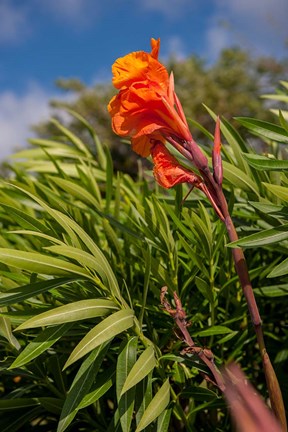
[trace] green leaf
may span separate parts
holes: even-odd
[[[32,297],[36,296],[49,290],[64,285],[80,280],[82,280],[78,277],[64,277],[62,278],[50,279],[46,281],[37,282],[33,284],[24,285],[10,290],[0,294],[0,305],[9,305],[20,302]]]
[[[168,408],[170,409],[165,409],[162,413],[158,418],[157,423],[157,432],[168,432],[168,431],[170,424],[170,420],[172,412],[172,408]]]
[[[196,286],[199,291],[204,297],[206,299],[211,303],[215,302],[214,301],[214,296],[212,291],[210,287],[206,281],[201,278],[197,276],[196,276],[195,280]]]
[[[203,330],[195,331],[193,333],[194,338],[196,336],[203,337],[215,335],[230,333],[232,332],[232,330],[225,326],[220,326],[213,326]]]
[[[61,413],[61,411],[63,407],[63,399],[56,398],[50,397],[39,397],[38,400],[41,405],[47,411],[57,415],[58,417]]]
[[[288,294],[288,284],[280,284],[278,285],[266,286],[258,288],[256,288],[253,290],[256,295],[264,297],[276,297],[287,296]]]
[[[50,121],[61,131],[64,135],[65,136],[75,145],[75,147],[79,149],[85,156],[89,157],[90,155],[89,151],[86,145],[74,134],[55,119],[51,119]]]
[[[31,342],[30,342],[18,356],[12,364],[9,369],[20,367],[26,364],[37,357],[49,348],[63,336],[72,327],[72,323],[67,323],[56,327],[52,327],[44,330]]]
[[[258,170],[267,171],[279,171],[288,170],[288,161],[286,160],[281,160],[273,159],[260,155],[251,154],[243,153],[243,157],[248,161],[249,165]]]
[[[50,179],[57,185],[61,187],[65,192],[78,199],[79,199],[87,204],[97,208],[99,205],[98,201],[95,198],[91,193],[81,186],[79,185],[74,181],[69,180],[57,177],[52,177],[51,175]]]
[[[288,258],[286,258],[286,259],[274,268],[267,276],[267,278],[277,277],[282,276],[288,274]]]
[[[176,362],[181,363],[185,361],[184,357],[177,356],[173,354],[166,354],[158,358],[158,361],[163,361],[163,360]]]
[[[73,259],[79,263],[83,266],[96,271],[104,281],[104,282],[108,283],[107,273],[105,268],[103,268],[102,261],[97,259],[91,254],[81,249],[74,247],[66,245],[62,246],[63,245],[55,245],[44,248],[56,254],[63,255],[64,257]]]
[[[286,202],[288,202],[288,187],[281,186],[272,184],[266,183],[263,182],[263,185],[274,195],[282,200]]]
[[[6,399],[0,399],[0,410],[3,411],[14,411],[20,409],[27,409],[27,408],[39,405],[39,402],[37,398],[20,398],[14,397],[16,398]]]
[[[7,205],[6,205],[1,202],[1,206],[6,210],[8,214],[12,216],[20,226],[21,227],[29,230],[36,230],[45,233],[49,233],[50,231],[45,225],[38,220],[39,219],[34,218],[25,212],[14,207]]]
[[[267,138],[275,141],[284,143],[288,143],[288,134],[285,129],[277,125],[264,121],[246,117],[236,117],[237,121],[248,129],[253,133],[259,136]]]
[[[226,246],[230,247],[245,247],[250,248],[263,246],[282,241],[286,240],[288,237],[288,224],[280,225],[271,229],[264,230],[258,233],[255,233],[251,235],[231,243]]]
[[[182,392],[181,392],[180,396],[184,398],[188,398],[192,397],[194,400],[201,401],[209,401],[218,398],[217,394],[211,390],[210,390],[206,388],[194,386],[189,386],[187,389]]]
[[[103,360],[107,352],[109,345],[107,342],[99,346],[94,350],[90,354],[82,363],[77,373],[69,390],[61,413],[60,420],[58,425],[57,432],[61,432],[65,431],[77,413],[84,398],[89,392],[102,363]]]
[[[119,355],[118,355],[116,371],[116,391],[118,403],[118,413],[120,417],[121,425],[123,432],[129,432],[130,430],[134,408],[135,396],[135,387],[131,388],[131,389],[121,396],[121,391],[128,376],[132,368],[136,361],[138,338],[136,337],[132,337],[127,340]]]
[[[274,213],[276,215],[288,217],[288,208],[282,205],[277,205],[269,203],[249,202],[252,206],[261,212],[267,214],[272,214],[273,217]]]
[[[6,317],[0,316],[0,334],[17,350],[21,349],[20,348],[20,345],[18,341],[12,332],[10,319]],[[4,312],[5,311],[1,308],[0,307],[0,312]],[[5,310],[6,312],[6,307]]]
[[[153,370],[156,365],[156,361],[154,349],[150,344],[140,356],[132,368],[124,384],[122,389],[121,394],[122,395],[131,388],[141,381],[144,377],[148,375],[151,370]]]
[[[225,161],[223,161],[223,165],[224,175],[225,179],[229,181],[230,184],[243,190],[248,192],[252,192],[258,196],[259,196],[258,188],[256,183],[244,172],[235,166]]]
[[[110,265],[105,256],[90,236],[86,233],[84,229],[77,224],[74,220],[63,214],[61,214],[62,219],[66,226],[68,227],[67,232],[69,235],[69,230],[72,230],[81,240],[96,259],[98,262],[98,268],[102,268],[102,274],[106,274],[105,275],[107,281],[107,285],[110,289],[112,294],[119,299],[122,299],[119,289],[118,283],[114,273]]]
[[[145,378],[136,385],[135,403],[136,421],[137,426],[140,422],[143,415],[146,410],[152,399],[152,370]]]
[[[96,386],[89,391],[90,392],[86,394],[81,402],[77,408],[82,409],[92,404],[93,404],[103,396],[112,386],[114,382],[115,369],[113,365],[111,368],[107,370],[99,376],[97,376],[96,385]]]
[[[91,274],[83,268],[69,262],[43,254],[38,253],[34,252],[29,252],[12,249],[0,248],[0,262],[10,266],[36,273],[51,275],[64,275],[68,273],[73,273],[92,279]]]
[[[74,349],[65,364],[64,369],[66,368],[89,352],[93,349],[118,335],[134,325],[134,314],[133,310],[129,309],[125,309],[117,312],[104,319],[102,322],[97,325],[91,330],[87,334]]]
[[[82,300],[58,307],[40,314],[28,320],[19,326],[16,330],[21,330],[31,328],[42,327],[48,325],[55,325],[68,322],[73,322],[85,319],[106,315],[118,309],[114,302],[106,299],[89,299],[87,300]]]
[[[158,417],[159,417],[166,408],[169,403],[170,399],[170,388],[169,379],[167,379],[151,401],[143,415],[137,427],[136,432],[140,432],[151,423]]]

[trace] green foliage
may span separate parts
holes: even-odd
[[[100,142],[91,126],[79,114],[70,113],[79,120],[95,145],[92,152],[82,138],[58,122],[52,122],[59,134],[58,138],[32,140],[33,148],[14,155],[9,181],[2,181],[0,187],[0,218],[2,227],[0,239],[1,375],[0,425],[2,431],[131,431],[230,431],[231,427],[225,403],[219,390],[203,378],[210,372],[196,355],[182,355],[183,343],[174,335],[172,317],[160,307],[160,289],[167,285],[170,294],[177,292],[191,322],[189,330],[197,345],[212,348],[217,366],[233,360],[239,362],[255,386],[266,397],[263,375],[258,366],[260,360],[242,291],[236,276],[223,224],[218,220],[203,195],[194,190],[182,205],[182,198],[187,191],[185,186],[169,191],[158,190],[149,171],[135,180],[123,172],[114,174],[110,153]],[[227,197],[241,238],[238,243],[244,246],[264,325],[269,352],[287,396],[287,372],[283,367],[288,355],[286,319],[288,285],[287,200],[287,164],[285,159],[286,125],[282,116],[276,123],[246,118],[238,121],[270,147],[269,155],[264,157],[256,154],[227,120],[222,121],[225,186]]]

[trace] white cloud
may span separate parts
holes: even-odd
[[[190,7],[195,7],[195,3],[190,0],[146,0],[141,3],[142,8],[149,11],[158,12],[169,18],[176,18],[185,15]]]
[[[96,14],[99,15],[102,8],[100,8],[101,4],[92,0],[40,0],[40,4],[42,8],[52,15],[54,19],[73,21],[74,25],[79,26],[83,25],[83,23],[86,23],[96,16]],[[39,0],[33,0],[37,5],[39,8]]]
[[[30,126],[44,120],[49,118],[51,111],[48,104],[51,95],[36,84],[31,84],[29,85],[24,95],[18,95],[11,90],[0,93],[0,159],[6,158],[16,150],[26,145],[26,139],[33,135],[30,130]]]
[[[27,9],[21,6],[22,7],[17,6],[17,7],[7,0],[2,0],[0,3],[0,44],[11,42],[16,42],[25,36],[30,33],[28,22],[27,13]]]
[[[213,16],[210,17],[210,25],[206,33],[206,38],[209,56],[215,56],[215,46],[219,48],[234,45],[236,44],[259,55],[285,55],[285,42],[288,38],[288,28],[287,24],[288,12],[288,0],[214,0],[215,11]]]
[[[222,26],[216,25],[211,25],[208,29],[206,33],[206,37],[208,48],[205,52],[207,58],[208,57],[209,61],[212,62],[216,60],[220,52],[225,48],[231,43],[231,38],[229,38],[229,34],[226,28]]]
[[[35,14],[41,10],[45,13],[48,19],[58,20],[62,22],[68,21],[73,22],[74,28],[80,27],[92,22],[96,15],[99,17],[102,10],[101,4],[92,0],[28,0],[21,2],[14,0],[0,0],[0,44],[15,42],[20,42],[26,39],[33,31],[35,21]]]
[[[178,36],[172,36],[166,41],[165,45],[167,46],[168,56],[173,56],[176,60],[180,61],[186,58],[187,54],[183,40]]]

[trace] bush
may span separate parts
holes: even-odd
[[[2,374],[0,410],[1,431],[123,431],[140,430],[230,431],[231,425],[224,398],[214,384],[209,370],[196,354],[184,355],[184,345],[169,314],[160,304],[161,287],[168,286],[168,301],[176,290],[191,323],[189,331],[198,346],[212,348],[217,367],[235,360],[263,396],[267,397],[260,357],[240,285],[234,267],[223,224],[217,219],[205,197],[196,191],[181,203],[187,191],[184,185],[167,192],[155,186],[151,172],[140,172],[137,181],[122,172],[113,173],[113,163],[108,149],[102,146],[91,126],[78,114],[72,113],[92,137],[97,158],[80,139],[58,122],[53,122],[59,133],[58,139],[32,139],[33,148],[14,155],[10,178],[2,181],[0,192],[0,214],[2,229],[0,240]],[[281,145],[288,142],[288,128],[284,117],[280,116],[280,125],[247,118],[239,118],[238,122],[262,139],[270,149],[269,156],[257,156],[225,118],[222,123],[222,134],[226,141],[223,151],[226,195],[244,247],[264,324],[267,346],[287,398],[287,372],[283,369],[288,353],[286,297],[288,293],[287,234],[287,161],[282,159]]]

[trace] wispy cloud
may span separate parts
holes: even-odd
[[[0,3],[0,45],[9,42],[18,42],[21,38],[25,37],[30,34],[29,26],[27,8],[22,6],[15,6],[11,1],[7,0],[2,0]]]
[[[208,55],[215,58],[221,49],[236,44],[259,55],[272,54],[276,56],[285,54],[285,42],[288,38],[288,28],[287,24],[288,10],[288,0],[230,0],[214,0],[214,13],[210,17],[210,24],[206,32],[207,50]]]
[[[15,0],[0,0],[0,44],[15,42],[25,41],[27,37],[33,34],[34,28],[35,11],[45,13],[48,19],[62,22],[62,24],[73,23],[73,29],[82,27],[88,23],[92,23],[96,16],[99,18],[103,9],[100,3],[90,0],[27,0],[22,3]]]
[[[51,95],[41,88],[38,84],[32,83],[28,87],[26,92],[22,95],[18,95],[12,91],[5,91],[0,94],[0,160],[9,156],[14,150],[26,146],[25,138],[33,136],[30,127],[30,126],[49,118],[51,111],[48,104]]]
[[[166,42],[165,44],[168,52],[168,56],[166,57],[173,57],[177,60],[180,61],[186,58],[187,57],[187,53],[184,41],[183,40],[180,36],[171,36]]]
[[[177,18],[186,14],[191,8],[195,8],[195,3],[191,2],[191,0],[144,0],[141,4],[142,9],[149,11],[158,12],[167,17],[168,18]]]
[[[66,20],[71,21],[78,26],[84,23],[86,23],[92,18],[99,14],[101,10],[101,3],[99,8],[99,3],[92,0],[39,0],[32,0],[39,5],[45,10],[52,15],[54,19],[62,19]]]

